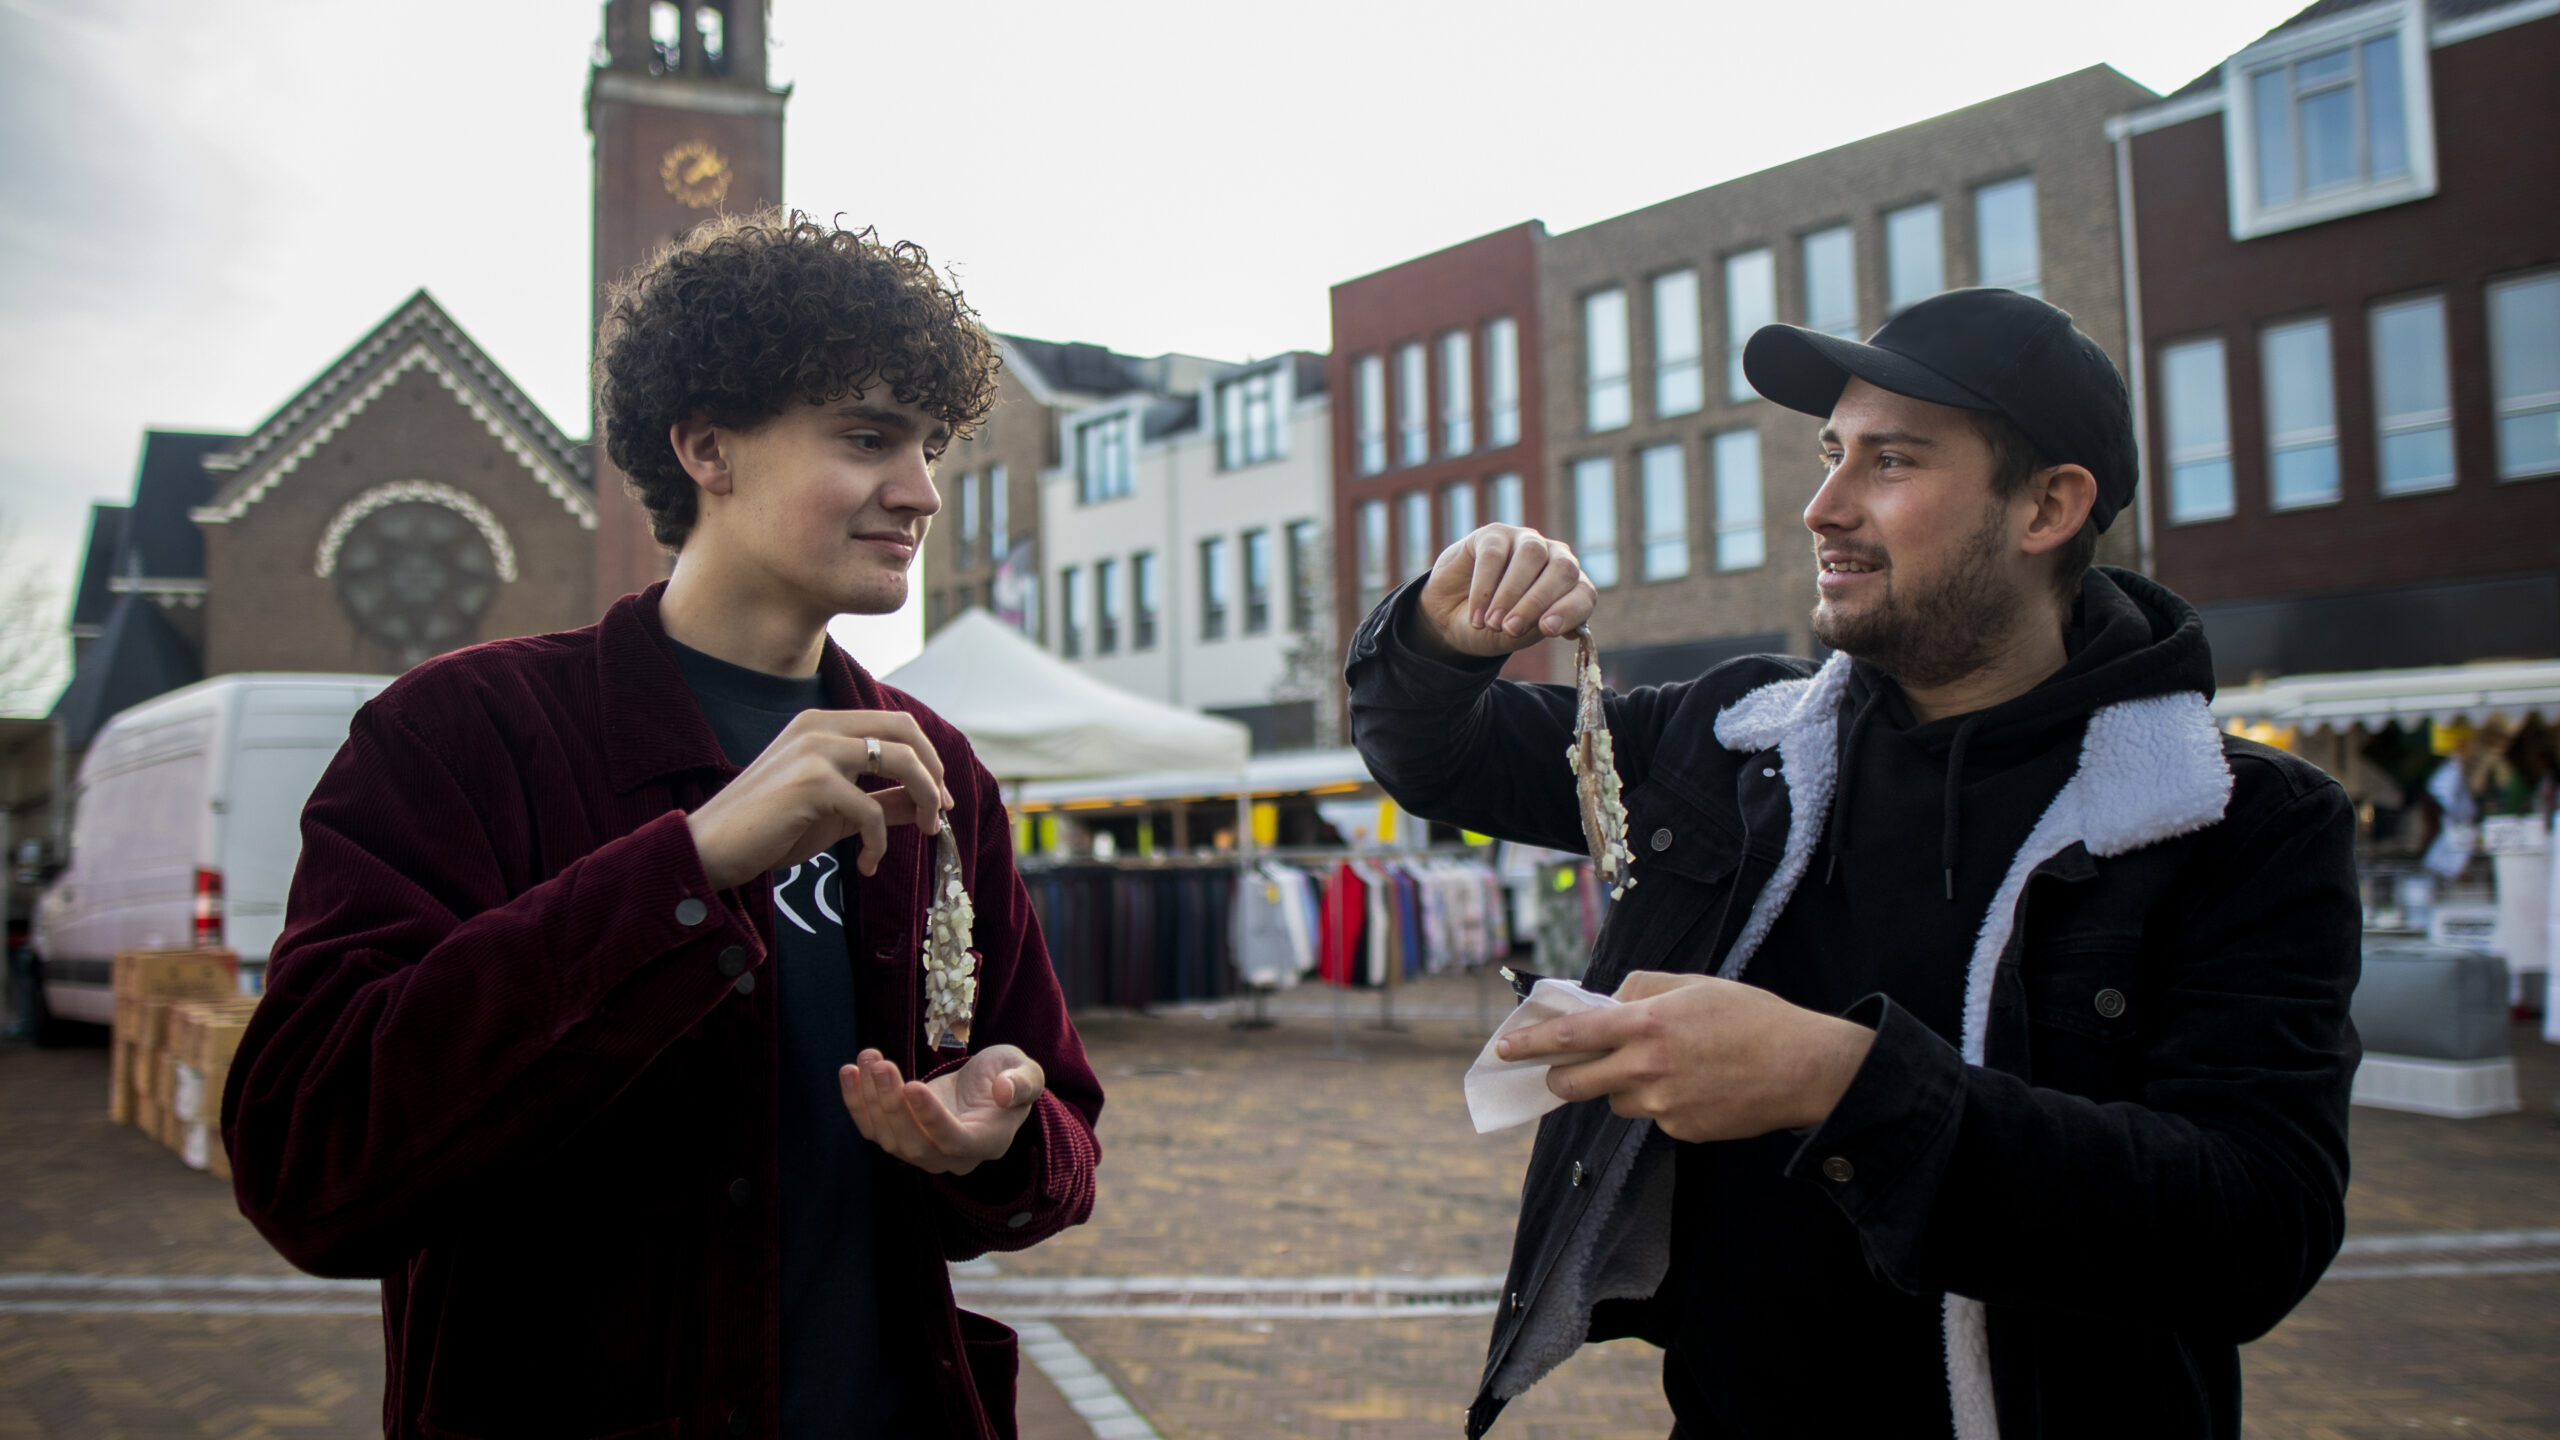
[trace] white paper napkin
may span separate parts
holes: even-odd
[[[1540,978],[1527,998],[1504,1019],[1465,1076],[1464,1084],[1471,1120],[1480,1135],[1532,1121],[1565,1103],[1546,1087],[1547,1074],[1552,1065],[1577,1063],[1598,1057],[1601,1052],[1558,1055],[1517,1062],[1500,1059],[1496,1048],[1502,1037],[1522,1028],[1570,1014],[1616,1007],[1621,1003],[1608,996],[1591,992],[1571,980]]]

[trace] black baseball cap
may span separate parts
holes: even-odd
[[[2138,472],[2126,382],[2104,351],[2058,307],[2010,289],[1966,288],[1942,293],[1903,310],[1863,343],[1791,325],[1766,325],[1752,335],[1742,356],[1745,375],[1760,395],[1788,408],[1827,419],[1852,376],[1890,392],[1933,403],[2004,415],[2055,464],[2080,464],[2091,471],[2099,489],[2090,516],[2101,532],[2133,498]]]

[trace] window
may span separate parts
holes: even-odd
[[[1199,542],[1201,618],[1200,633],[1202,641],[1214,641],[1224,638],[1227,632],[1228,554],[1224,537],[1210,537]]]
[[[2455,476],[2444,302],[2440,295],[2375,306],[2369,315],[2377,432],[2377,482],[2380,493],[2388,495],[2450,487]]]
[[[1696,270],[1681,270],[1657,276],[1652,283],[1654,356],[1655,412],[1659,417],[1693,413],[1704,406],[1701,323]]]
[[[1420,343],[1408,343],[1398,350],[1399,463],[1408,466],[1424,463],[1430,456],[1430,429],[1426,350]]]
[[[1849,226],[1843,225],[1808,234],[1801,241],[1806,327],[1852,340],[1859,339],[1853,240]]]
[[[1243,633],[1250,635],[1264,634],[1270,630],[1272,603],[1272,538],[1269,529],[1253,529],[1239,536],[1242,551],[1244,588]]]
[[[1593,432],[1614,430],[1630,423],[1631,407],[1626,291],[1613,288],[1586,295],[1583,302],[1586,384],[1586,428]]]
[[[987,496],[987,553],[991,561],[1002,561],[1010,553],[1009,520],[1009,484],[1006,466],[998,462],[989,466],[984,480]]]
[[[1728,257],[1724,262],[1727,353],[1727,393],[1729,400],[1742,401],[1756,398],[1743,369],[1743,351],[1753,332],[1776,321],[1776,301],[1773,251],[1763,248]]]
[[[1387,430],[1383,357],[1367,354],[1355,361],[1354,398],[1358,473],[1365,475],[1381,473],[1387,465]]]
[[[1355,540],[1359,605],[1364,616],[1374,609],[1387,593],[1388,542],[1389,520],[1387,504],[1381,499],[1362,502],[1358,510]]]
[[[1442,494],[1442,532],[1452,544],[1479,527],[1476,489],[1472,482],[1458,482],[1445,488]]]
[[[1487,444],[1497,447],[1518,443],[1520,436],[1520,380],[1517,324],[1511,317],[1499,317],[1485,326],[1487,427]]]
[[[1595,587],[1610,587],[1618,581],[1618,563],[1613,462],[1605,456],[1576,461],[1572,467],[1576,529],[1575,549],[1584,571]]]
[[[1928,201],[1888,213],[1885,220],[1888,278],[1888,308],[1893,314],[1944,290],[1943,226],[1938,202]]]
[[[2436,187],[2425,19],[2413,4],[2362,8],[2328,20],[2283,30],[2226,61],[2223,72],[2226,156],[2229,171],[2232,235],[2243,239],[2431,195]]]
[[[1766,561],[1766,541],[1763,509],[1760,435],[1755,428],[1718,433],[1713,442],[1716,495],[1716,546],[1719,571],[1755,568]]]
[[[2234,486],[2230,439],[2224,343],[2217,337],[2165,347],[2160,356],[2163,427],[2169,466],[2169,517],[2172,523],[2224,518],[2234,514]]]
[[[979,493],[977,487],[978,476],[964,472],[957,480],[959,508],[956,559],[960,569],[973,565],[979,526]]]
[[[1118,588],[1118,563],[1113,560],[1097,560],[1093,566],[1095,613],[1094,653],[1098,655],[1114,654],[1119,649],[1120,611]]]
[[[1290,522],[1286,530],[1289,600],[1289,629],[1294,632],[1307,632],[1315,627],[1319,601],[1318,582],[1323,558],[1319,550],[1321,534],[1314,520]]]
[[[2032,175],[1981,187],[1974,192],[1976,264],[1979,285],[2005,288],[2041,298],[2041,265],[2036,183]]]
[[[1081,571],[1076,567],[1065,567],[1059,572],[1060,652],[1065,658],[1078,658],[1082,653],[1083,611]]]
[[[1640,564],[1643,578],[1649,581],[1681,577],[1688,573],[1690,564],[1684,459],[1681,445],[1674,443],[1650,447],[1639,453],[1643,538]]]
[[[2495,397],[2500,478],[2516,478],[2560,472],[2560,272],[2492,284],[2488,292],[2492,384]]]
[[[1230,470],[1275,459],[1285,454],[1285,434],[1280,393],[1281,369],[1274,365],[1218,383],[1216,396],[1221,468]]]
[[[1433,543],[1431,496],[1425,491],[1412,491],[1402,497],[1402,564],[1399,580],[1409,580],[1425,574],[1431,569],[1436,553]]]
[[[1490,517],[1493,522],[1517,526],[1525,524],[1524,494],[1521,479],[1515,472],[1495,475],[1490,482]]]
[[[1129,495],[1132,488],[1132,461],[1129,437],[1130,417],[1126,412],[1081,424],[1075,433],[1080,502],[1088,504]]]
[[[1131,555],[1133,603],[1131,649],[1138,651],[1149,650],[1155,646],[1162,607],[1158,558],[1154,552],[1146,551]]]
[[[1443,454],[1462,455],[1474,450],[1474,411],[1471,338],[1466,330],[1454,330],[1443,335],[1441,341],[1441,371]]]
[[[2335,502],[2339,495],[2339,469],[2328,321],[2323,317],[2267,328],[2261,332],[2261,362],[2269,456],[2269,503],[2272,510]]]

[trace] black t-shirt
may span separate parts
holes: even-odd
[[[778,1118],[783,1437],[787,1440],[830,1440],[884,1434],[897,1408],[897,1386],[882,1362],[873,1207],[874,1147],[860,1135],[843,1103],[837,1070],[859,1054],[849,935],[855,924],[856,887],[846,882],[859,842],[849,838],[827,853],[772,873],[775,952],[770,974],[778,1020]],[[678,664],[727,759],[740,767],[752,762],[800,711],[823,706],[822,680],[775,676],[737,666],[670,641]]]

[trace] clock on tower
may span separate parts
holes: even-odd
[[[594,140],[593,319],[600,320],[604,288],[663,244],[713,215],[758,209],[781,198],[784,111],[790,90],[767,85],[765,0],[611,0],[604,6],[604,41],[589,84],[588,123]],[[646,513],[629,495],[599,440],[595,445],[597,611],[666,575],[666,557],[650,533]]]

